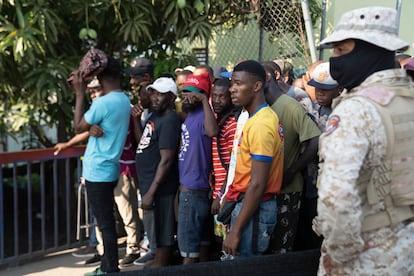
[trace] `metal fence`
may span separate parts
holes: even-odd
[[[293,64],[296,72],[303,71],[312,63],[308,41],[305,25],[301,1],[293,0],[268,0],[259,2],[258,10],[252,12],[252,16],[247,25],[242,25],[233,30],[226,29],[224,26],[218,27],[213,31],[212,38],[208,44],[208,62],[210,66],[221,65],[230,69],[237,61],[245,59],[253,59],[261,61],[280,59],[287,61]]]
[[[76,204],[75,187],[81,174],[80,156],[84,153],[84,147],[73,147],[62,152],[57,156],[53,156],[53,149],[37,150],[30,150],[18,152],[0,153],[0,162],[1,166],[0,175],[0,266],[17,265],[21,262],[38,257],[43,256],[48,253],[70,248],[79,243],[75,238],[76,228]]]

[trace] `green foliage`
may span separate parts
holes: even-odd
[[[172,72],[175,67],[196,63],[194,57],[187,56],[188,50],[177,48],[177,42],[184,38],[190,41],[197,40],[205,41],[210,38],[212,28],[216,26],[231,28],[241,23],[247,23],[255,12],[253,3],[257,1],[243,0],[224,1],[220,0],[36,0],[28,0],[0,1],[0,91],[0,105],[3,114],[0,121],[0,129],[4,129],[10,134],[24,130],[24,126],[29,124],[44,145],[51,146],[50,139],[43,134],[39,126],[45,122],[50,126],[54,124],[68,127],[57,127],[62,133],[58,133],[59,139],[65,139],[72,134],[71,129],[72,110],[74,103],[74,96],[66,84],[66,79],[70,72],[77,67],[80,59],[91,46],[95,46],[112,55],[120,57],[125,67],[132,56],[144,54],[152,58],[156,65],[156,74],[163,72]]]

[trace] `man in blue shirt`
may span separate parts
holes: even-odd
[[[76,101],[74,117],[74,126],[76,133],[90,130],[92,126],[98,126],[98,137],[90,136],[88,142],[84,156],[82,174],[86,181],[88,197],[93,213],[97,220],[98,226],[102,233],[104,248],[104,254],[101,261],[101,266],[93,272],[85,275],[95,275],[119,271],[118,264],[118,258],[117,237],[113,213],[114,201],[113,190],[117,183],[119,175],[119,160],[125,141],[129,124],[130,110],[130,101],[120,87],[121,68],[118,61],[108,56],[108,62],[104,70],[96,76],[103,87],[103,95],[92,103],[88,111],[84,114],[84,102],[86,87],[84,79],[79,71],[73,72],[69,80],[72,88],[76,93]]]

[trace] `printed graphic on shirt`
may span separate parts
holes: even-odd
[[[279,122],[278,127],[279,125],[278,132],[279,136],[281,140],[282,143],[284,140],[284,134],[282,125],[280,121]]]
[[[143,133],[141,137],[140,142],[137,148],[137,153],[142,153],[142,151],[148,147],[151,141],[151,138],[155,129],[154,127],[154,123],[152,121],[148,121],[144,128]]]
[[[190,142],[190,137],[189,132],[186,125],[184,124],[182,124],[181,130],[182,128],[181,137],[181,146],[179,154],[179,160],[184,160],[184,156],[188,149]]]

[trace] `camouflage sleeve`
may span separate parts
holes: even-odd
[[[361,168],[368,158],[374,158],[371,149],[373,144],[384,143],[385,135],[384,129],[381,124],[381,118],[372,104],[367,103],[362,99],[352,98],[339,104],[330,116],[326,128],[326,132],[320,136],[320,154],[321,166],[318,181],[319,196],[318,203],[318,222],[321,232],[325,238],[324,243],[328,253],[337,263],[343,263],[355,259],[364,248],[364,242],[361,236],[361,222],[362,218],[361,187],[356,186],[357,179]],[[376,135],[380,135],[381,142],[376,141]],[[378,134],[378,129],[383,131]]]

